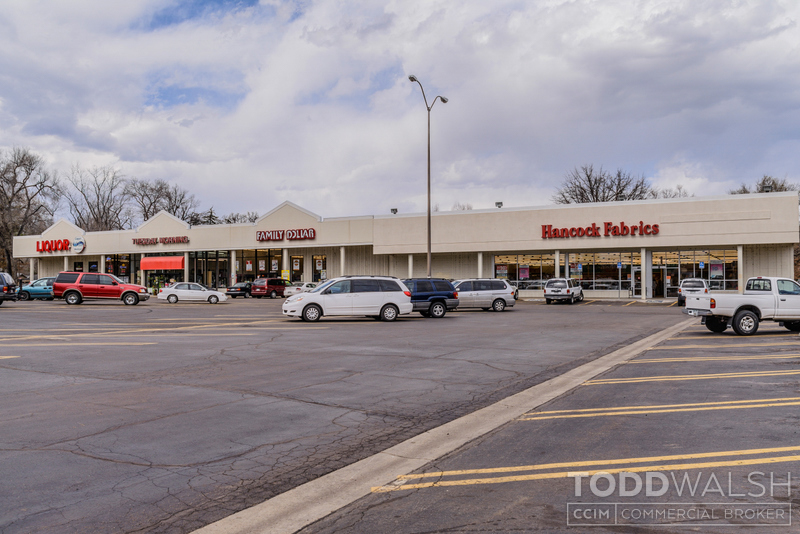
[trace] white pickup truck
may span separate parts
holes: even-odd
[[[767,320],[778,321],[790,331],[800,331],[800,285],[793,280],[776,277],[755,277],[748,280],[743,294],[710,294],[698,296],[687,296],[685,314],[703,317],[703,323],[710,331],[718,333],[724,332],[731,325],[738,335],[752,335],[757,331],[760,321]]]

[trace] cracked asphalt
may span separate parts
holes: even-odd
[[[389,324],[363,318],[327,319],[311,324],[280,317],[281,300],[234,300],[224,304],[167,304],[154,300],[132,307],[110,302],[88,302],[72,308],[61,302],[28,302],[3,305],[0,311],[0,520],[0,533],[76,533],[189,532],[546,380],[685,319],[676,308],[655,304],[586,303],[573,306],[523,302],[505,312],[459,311],[440,320],[409,316]]]

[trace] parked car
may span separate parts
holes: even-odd
[[[579,282],[573,279],[561,278],[554,278],[547,281],[544,290],[544,295],[546,304],[550,304],[553,300],[567,300],[571,304],[577,301],[582,301],[584,297],[582,288]]]
[[[0,292],[0,305],[5,301],[15,301],[18,299],[16,282],[10,274],[4,272],[0,272]]]
[[[239,296],[246,298],[251,296],[251,282],[239,282],[227,288],[226,295],[232,297],[230,298],[235,298]]]
[[[685,306],[687,296],[696,296],[708,293],[710,288],[706,280],[695,278],[688,278],[682,280],[678,289],[678,306]]]
[[[513,307],[516,301],[516,289],[505,280],[497,279],[469,279],[467,280],[458,280],[453,283],[458,293],[459,309],[466,308],[479,308],[486,310],[502,311],[507,307]]]
[[[377,320],[393,321],[400,315],[410,314],[413,308],[411,301],[411,291],[397,278],[385,276],[346,276],[332,279],[309,292],[301,293],[287,298],[282,307],[283,314],[292,317],[299,317],[305,321],[317,321],[323,316],[348,316],[361,315],[371,317]]]
[[[290,286],[291,282],[281,279],[275,278],[261,279],[256,279],[251,286],[251,296],[257,298],[261,298],[268,295],[271,298],[284,297],[286,287]]]
[[[306,282],[296,282],[291,285],[285,287],[284,292],[284,296],[287,297],[300,293],[307,292],[317,287],[318,283]]]
[[[27,285],[21,287],[18,292],[18,299],[24,301],[29,300],[40,299],[53,300],[53,283],[56,277],[49,277],[36,280]]]
[[[134,284],[125,283],[113,275],[96,273],[70,272],[60,272],[53,284],[53,297],[62,298],[70,305],[77,305],[87,299],[110,299],[121,300],[127,305],[135,305],[142,301],[148,300],[150,296],[146,287]]]
[[[702,322],[711,332],[722,333],[731,325],[737,335],[753,335],[758,329],[760,321],[769,320],[776,321],[791,331],[800,332],[800,285],[793,280],[775,277],[756,277],[748,279],[743,294],[703,294],[695,296],[687,296],[686,307],[682,312],[691,316],[702,317]]]
[[[161,300],[167,300],[168,303],[174,304],[180,301],[206,301],[211,304],[215,304],[219,302],[223,302],[227,300],[226,294],[206,287],[200,284],[194,283],[180,282],[161,289],[158,294],[157,298]]]
[[[445,316],[447,311],[455,310],[459,304],[458,293],[455,289],[452,283],[444,279],[433,279],[426,278],[422,279],[407,279],[403,280],[404,285],[411,291],[411,301],[413,306],[413,310],[418,312],[425,317],[441,318]]]

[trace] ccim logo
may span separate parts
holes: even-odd
[[[84,238],[80,237],[76,237],[73,241],[72,243],[72,247],[74,252],[79,254],[80,253],[85,249],[85,245],[86,245]]]

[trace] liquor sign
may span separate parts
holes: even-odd
[[[132,241],[134,245],[155,245],[160,243],[163,244],[189,243],[189,236],[178,236],[176,237],[168,237],[146,238],[133,238]]]
[[[610,222],[604,222],[602,228],[595,223],[585,227],[569,227],[555,228],[551,225],[542,225],[542,239],[563,238],[590,237],[623,236],[636,236],[657,235],[659,232],[659,224],[646,224],[642,221],[639,221],[638,225],[627,225],[624,221],[617,224]]]
[[[256,240],[260,242],[267,241],[298,240],[315,239],[316,235],[316,232],[314,228],[307,228],[303,229],[278,230],[264,231],[256,231]]]

